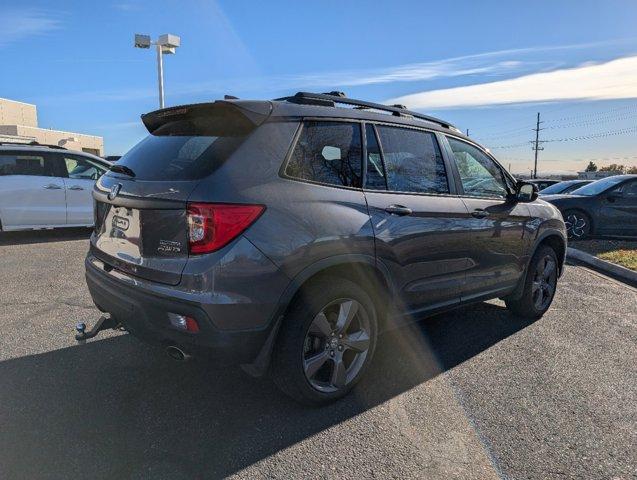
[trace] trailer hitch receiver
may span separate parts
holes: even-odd
[[[112,317],[101,316],[92,329],[86,332],[86,324],[80,321],[76,326],[76,331],[75,338],[78,342],[83,343],[88,339],[95,337],[103,330],[114,329],[121,329],[122,327],[121,323]]]

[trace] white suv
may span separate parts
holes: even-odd
[[[93,200],[91,195],[94,183],[112,164],[94,155],[53,146],[0,143],[0,230],[7,231],[65,227],[92,226],[94,222],[93,215]]]

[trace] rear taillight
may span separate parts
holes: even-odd
[[[187,208],[189,235],[189,250],[191,254],[201,254],[216,251],[229,243],[249,227],[265,210],[265,206],[261,205],[227,204],[199,203],[190,203]]]

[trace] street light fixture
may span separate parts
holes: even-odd
[[[176,48],[180,47],[180,37],[172,34],[164,34],[159,36],[157,41],[152,41],[150,36],[148,35],[135,34],[134,47],[137,48],[150,49],[151,45],[155,45],[157,53],[158,78],[159,92],[159,102],[160,108],[164,108],[164,96],[163,73],[163,54],[175,54]]]

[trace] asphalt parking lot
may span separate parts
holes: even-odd
[[[0,236],[0,478],[154,478],[186,479],[231,476],[238,478],[358,477],[367,478],[635,478],[637,467],[637,290],[580,267],[570,266],[561,281],[553,307],[541,320],[531,323],[510,315],[499,302],[484,303],[423,321],[417,325],[383,335],[372,370],[350,397],[324,409],[306,409],[283,396],[267,379],[252,379],[237,368],[222,368],[200,361],[181,365],[123,333],[105,334],[84,345],[75,345],[72,328],[79,319],[92,323],[98,316],[83,282],[83,257],[89,243],[84,230],[64,234]]]

